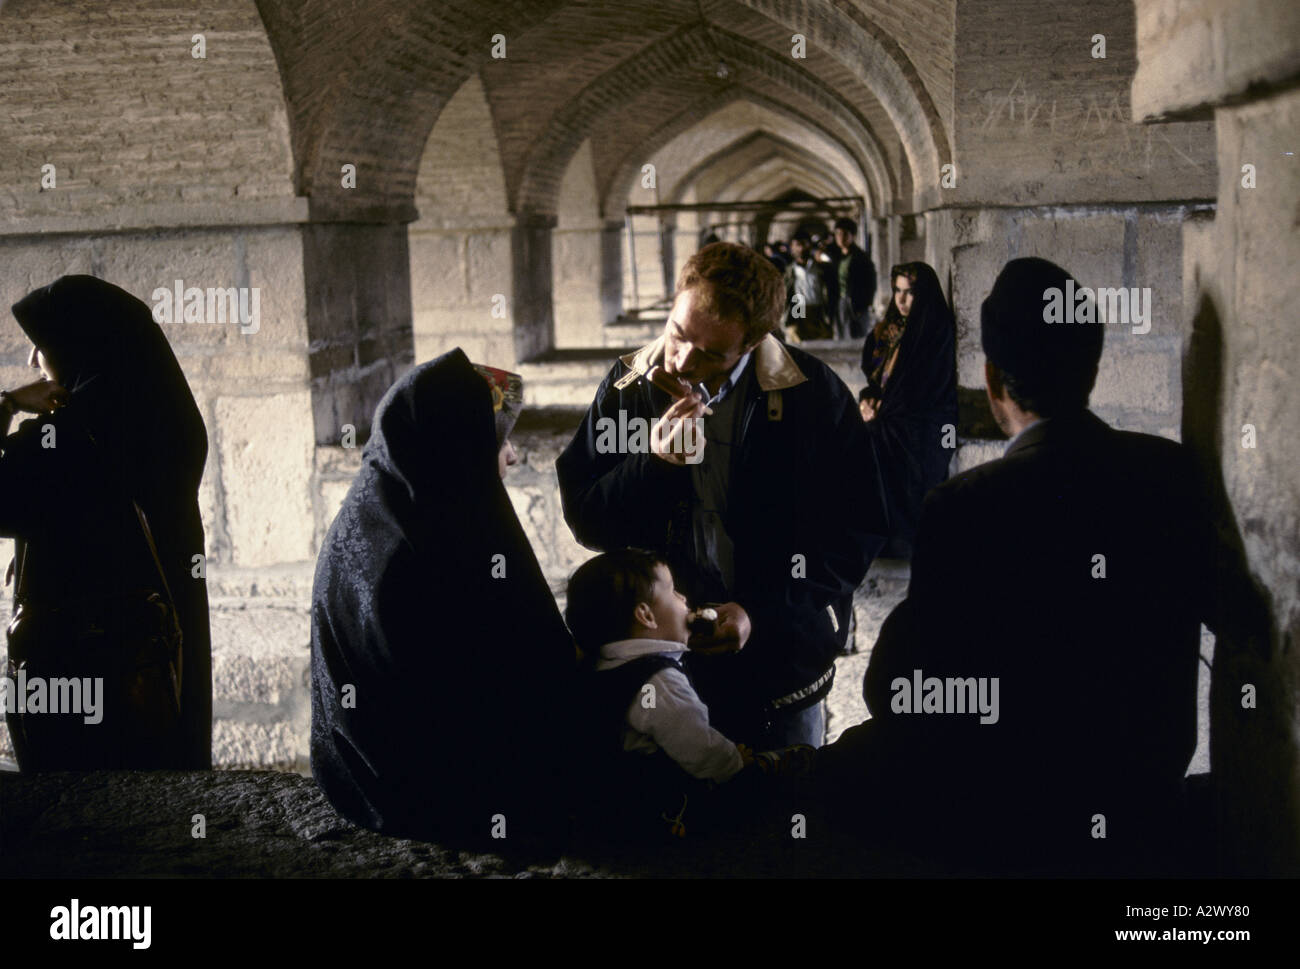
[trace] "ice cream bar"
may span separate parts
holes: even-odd
[[[684,398],[691,393],[691,388],[684,380],[667,372],[662,366],[656,365],[647,372],[646,377],[651,383],[678,399]]]
[[[718,617],[716,609],[709,607],[693,610],[687,617],[688,627],[693,634],[698,634],[706,637],[713,635]]]

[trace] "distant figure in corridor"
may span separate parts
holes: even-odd
[[[312,697],[311,758],[314,777],[339,813],[362,826],[388,834],[454,843],[545,846],[566,835],[564,762],[571,747],[564,724],[571,711],[576,651],[501,480],[515,457],[508,436],[522,405],[522,385],[517,375],[473,365],[458,348],[410,371],[388,391],[378,406],[360,470],[327,534],[317,563],[311,607]]]
[[[836,336],[840,339],[863,339],[870,324],[871,306],[876,294],[877,282],[875,267],[869,255],[854,242],[859,228],[855,220],[844,217],[835,220],[833,234],[835,243],[832,254],[835,258],[834,270],[837,280],[837,307]]]
[[[17,539],[12,574],[17,618],[10,629],[8,675],[13,680],[21,667],[27,678],[102,678],[102,718],[94,724],[74,714],[8,712],[8,723],[22,770],[117,768],[209,769],[211,765],[212,702],[211,656],[205,571],[195,565],[206,549],[197,493],[208,449],[203,419],[170,345],[144,302],[102,279],[67,275],[28,295],[13,307],[14,316],[33,343],[30,363],[45,377],[0,396],[0,535]],[[179,665],[153,635],[166,614],[142,597],[149,590],[174,608],[181,634]],[[39,415],[8,432],[17,411]]]
[[[961,474],[930,492],[917,533],[908,596],[887,618],[870,659],[863,690],[872,717],[818,754],[817,775],[836,813],[853,828],[883,832],[949,858],[976,857],[981,865],[1043,865],[1071,871],[1110,870],[1134,863],[1176,828],[1183,778],[1196,744],[1198,654],[1202,619],[1212,626],[1212,533],[1190,456],[1182,446],[1162,438],[1114,430],[1087,410],[1103,347],[1102,323],[1047,325],[1042,316],[1045,294],[1073,281],[1063,269],[1041,258],[1015,259],[1005,266],[980,310],[988,398],[998,423],[1011,438],[1004,457]]]
[[[807,232],[799,231],[792,237],[790,245],[792,260],[783,273],[786,288],[787,304],[785,323],[788,338],[797,343],[807,340],[828,339],[833,336],[827,287],[823,275],[823,265],[813,257],[811,238]]]
[[[954,319],[933,269],[927,263],[915,262],[894,266],[889,273],[894,292],[886,314],[865,339],[862,354],[862,370],[868,381],[862,396],[869,440],[882,475],[889,520],[890,540],[883,553],[886,557],[908,558],[925,494],[945,479],[956,444],[957,390]]]

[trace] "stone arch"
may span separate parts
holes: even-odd
[[[474,73],[447,102],[430,132],[420,162],[414,198],[420,217],[406,228],[409,237],[414,359],[419,363],[459,345],[471,359],[508,367],[515,363],[511,319],[498,310],[498,293],[507,304],[512,299],[511,240],[514,220],[507,210],[505,182],[495,130],[481,78]]]
[[[251,568],[310,558],[314,551],[313,517],[302,509],[312,476],[312,417],[300,229],[307,207],[295,196],[288,110],[272,46],[253,0],[215,0],[199,13],[174,5],[125,0],[116,4],[58,4],[11,0],[0,11],[0,58],[9,67],[0,97],[6,151],[0,152],[0,231],[7,271],[0,275],[4,306],[64,273],[97,275],[156,305],[158,289],[171,291],[178,277],[185,289],[243,288],[249,295],[249,323],[161,324],[206,424],[209,452],[199,494],[208,563]],[[20,331],[11,325],[0,344],[5,364],[20,365],[27,355]],[[54,164],[55,186],[41,190],[42,165]]]
[[[769,241],[773,234],[772,230],[774,226],[785,225],[790,233],[802,226],[811,226],[815,232],[825,235],[830,234],[831,224],[830,220],[822,217],[805,214],[792,208],[769,214],[765,213],[758,215],[755,220],[755,237],[760,240]],[[765,197],[780,201],[805,201],[814,198],[809,192],[800,188],[793,179],[787,186],[765,185],[763,189]],[[777,238],[784,238],[787,233],[780,233]]]
[[[682,29],[601,75],[554,114],[544,136],[529,153],[515,208],[520,213],[551,213],[554,209],[560,172],[596,120],[618,110],[620,105],[644,89],[669,84],[694,61],[717,49],[730,61],[816,104],[833,114],[845,130],[860,130],[876,137],[868,120],[833,89],[810,72],[765,49],[760,51],[742,37],[717,29],[697,25]]]
[[[5,125],[5,151],[0,154],[0,210],[7,234],[29,225],[29,231],[52,231],[62,224],[77,230],[121,225],[120,207],[131,207],[136,225],[149,227],[209,220],[267,222],[288,217],[293,208],[293,162],[286,105],[274,56],[252,0],[216,0],[198,17],[187,19],[139,0],[70,9],[29,0],[11,0],[0,9],[5,45],[15,45],[0,97],[6,116],[22,118],[22,123]],[[42,165],[54,165],[55,187],[42,189]],[[195,34],[203,34],[204,58],[193,57]],[[84,69],[89,59],[100,67],[95,73]]]
[[[773,158],[778,158],[807,166],[809,171],[817,173],[823,182],[836,183],[837,194],[852,194],[853,186],[844,176],[813,153],[783,138],[761,131],[757,131],[736,140],[703,159],[677,180],[666,201],[678,203],[689,187],[697,186],[706,173],[721,168],[732,168],[738,164],[753,168]],[[725,191],[707,198],[700,197],[701,201],[723,200],[727,198],[738,198],[740,193]]]
[[[950,142],[936,106],[912,62],[894,38],[848,0],[736,0],[743,5],[797,32],[804,32],[810,41],[853,70],[873,90],[898,130],[912,169],[920,175],[918,189],[911,200],[916,209],[928,208],[938,199],[940,167],[952,160]]]
[[[750,104],[810,130],[853,162],[869,205],[876,212],[885,212],[894,196],[893,173],[879,146],[865,141],[857,131],[847,130],[842,136],[821,123],[768,96],[747,89],[742,91],[726,91],[687,108],[661,128],[649,139],[630,152],[608,183],[602,206],[607,218],[616,217],[624,204],[644,160],[654,158],[684,137],[690,137],[695,130],[708,131],[718,116],[739,105]]]
[[[840,188],[833,183],[825,181],[821,173],[809,173],[801,167],[793,165],[789,159],[779,154],[774,154],[757,163],[746,175],[726,186],[715,198],[718,202],[735,202],[768,200],[786,190],[797,189],[820,195],[837,194]]]
[[[615,317],[621,309],[606,295],[602,267],[608,245],[606,226],[600,212],[596,170],[591,141],[588,137],[573,156],[562,180],[557,199],[556,226],[552,233],[553,296],[556,347],[600,346],[604,341],[604,324]]]
[[[501,0],[446,0],[435,5],[404,0],[371,0],[360,17],[355,7],[332,0],[256,0],[279,65],[288,101],[299,191],[311,199],[313,215],[330,218],[383,218],[410,221],[421,157],[430,132],[444,105],[490,56],[493,35],[503,31],[516,38],[564,6],[566,0],[535,0],[524,5]],[[345,162],[358,166],[357,188],[343,190],[337,173]]]

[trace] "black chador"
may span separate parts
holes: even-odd
[[[386,833],[443,841],[498,838],[498,848],[561,833],[565,762],[571,753],[564,725],[572,709],[575,649],[498,473],[492,391],[459,349],[413,369],[388,391],[377,410],[362,467],[329,531],[317,564],[312,601],[312,770],[338,812],[366,827]]]
[[[25,421],[4,440],[0,471],[0,535],[16,537],[16,557],[27,596],[51,607],[126,595],[133,587],[158,587],[158,573],[131,502],[136,500],[145,512],[179,617],[183,639],[181,722],[175,753],[148,766],[205,769],[211,766],[211,658],[206,582],[202,559],[204,536],[197,495],[208,449],[204,422],[178,362],[148,306],[120,288],[92,276],[66,276],[30,294],[12,308],[16,320],[53,367],[59,383],[69,392],[64,406]],[[87,762],[71,748],[54,763],[34,766],[72,768],[117,765]]]
[[[897,314],[892,311],[868,337],[863,347],[862,368],[880,402],[876,415],[865,428],[882,480],[874,485],[885,495],[891,541],[884,554],[909,556],[925,493],[946,479],[956,444],[957,388],[955,353],[955,323],[933,268],[921,262],[894,268],[906,271],[912,279],[913,307],[900,333],[888,325]],[[895,334],[892,348],[887,336]],[[898,352],[890,367],[894,347]]]

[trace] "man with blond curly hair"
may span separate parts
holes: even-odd
[[[830,689],[834,662],[848,634],[854,592],[883,541],[881,507],[856,401],[842,381],[822,362],[800,349],[783,345],[773,334],[785,314],[785,288],[780,272],[758,252],[720,241],[700,249],[683,268],[662,337],[614,363],[570,445],[556,462],[566,520],[581,543],[599,551],[638,546],[664,557],[691,605],[716,604],[718,616],[711,632],[692,635],[687,668],[717,730],[760,751],[802,742],[817,746],[825,739],[822,701]],[[646,447],[631,446],[632,436],[610,433],[636,418],[654,425]],[[665,432],[676,425],[690,431],[675,437]]]

